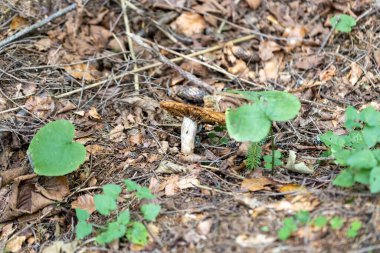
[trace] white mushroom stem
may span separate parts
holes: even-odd
[[[195,142],[195,138],[197,129],[197,123],[191,119],[187,117],[184,117],[183,120],[181,130],[181,152],[185,155],[189,155],[194,153]]]

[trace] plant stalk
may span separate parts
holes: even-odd
[[[275,149],[275,144],[274,137],[273,126],[271,126],[270,130],[271,140],[271,144],[272,160],[272,176],[274,175],[274,171],[275,157],[274,151]]]

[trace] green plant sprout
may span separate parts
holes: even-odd
[[[73,141],[75,128],[71,122],[66,120],[57,120],[47,124],[40,129],[33,138],[30,144],[27,152],[30,163],[31,163],[35,173],[39,175],[50,176],[60,176],[65,175],[77,169],[85,161],[86,153],[85,147],[81,144]]]
[[[144,245],[148,243],[148,232],[144,224],[138,221],[131,220],[130,210],[126,210],[122,211],[116,215],[116,219],[107,222],[105,225],[101,226],[94,224],[88,222],[90,215],[87,211],[76,208],[76,214],[78,221],[76,228],[77,239],[81,240],[92,233],[95,227],[99,228],[95,240],[100,244],[105,244],[124,237],[129,241],[135,244]],[[117,210],[117,200],[122,190],[121,186],[114,184],[107,184],[102,187],[103,193],[94,196],[95,208],[102,216],[109,216],[113,212]],[[147,199],[152,199],[156,197],[146,187],[142,187],[133,181],[131,180],[125,180],[124,183],[128,191],[133,192],[140,200]],[[148,203],[140,206],[141,215],[145,220],[150,222],[155,221],[161,209],[160,205],[152,203]]]
[[[359,112],[354,107],[348,107],[345,113],[345,126],[347,133],[343,135],[335,135],[331,130],[320,136],[321,141],[330,149],[331,154],[335,159],[335,163],[340,165],[346,167],[335,179],[333,182],[334,185],[342,187],[350,187],[357,183],[368,185],[370,189],[371,193],[375,193],[380,192],[380,151],[379,147],[380,139],[380,112],[376,111],[373,107],[368,107]]]
[[[338,14],[340,15],[336,15],[331,18],[330,21],[331,24],[337,31],[345,33],[349,33],[353,30],[352,29],[356,24],[356,20],[351,16],[344,14]]]
[[[276,160],[275,144],[272,124],[276,121],[281,122],[288,121],[296,117],[301,107],[301,103],[297,97],[289,93],[280,91],[263,91],[259,92],[249,91],[232,91],[232,93],[239,94],[245,98],[253,102],[252,104],[246,104],[241,106],[236,109],[230,109],[226,111],[226,124],[229,135],[237,141],[249,141],[253,143],[258,143],[264,139],[270,133],[271,138],[272,158],[271,168],[273,174]]]
[[[291,217],[285,218],[281,227],[277,232],[278,239],[284,241],[291,237],[298,229],[300,225],[306,225],[308,224],[320,229],[325,228],[329,223],[332,230],[338,231],[342,229],[344,225],[345,221],[342,217],[336,216],[329,218],[323,215],[320,215],[311,220],[310,212],[301,210],[296,213]],[[359,220],[353,220],[346,231],[346,238],[355,238],[358,234],[362,224]]]

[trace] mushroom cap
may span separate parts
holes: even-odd
[[[160,107],[170,112],[173,116],[187,117],[199,123],[217,124],[224,125],[225,123],[225,114],[221,112],[216,112],[212,110],[192,105],[177,102],[169,101],[160,101]]]

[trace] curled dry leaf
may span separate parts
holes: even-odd
[[[76,200],[71,203],[71,208],[75,209],[78,208],[86,211],[90,214],[92,214],[96,209],[94,201],[93,196],[89,194],[86,194],[79,196]]]
[[[361,77],[363,73],[363,71],[361,67],[355,62],[352,62],[350,66],[351,68],[351,70],[349,74],[349,80],[352,85],[354,85],[358,82]]]
[[[246,0],[247,4],[248,2],[249,7],[255,10],[261,5],[262,0]]]
[[[26,240],[26,236],[22,236],[24,235],[20,236],[16,236],[14,237],[9,241],[8,241],[5,247],[5,251],[8,252],[18,252],[22,249],[22,245],[25,241]]]
[[[156,168],[156,173],[160,174],[167,174],[180,173],[189,172],[189,167],[186,167],[172,162],[170,161],[164,160],[162,161],[161,161],[157,169]]]
[[[314,169],[313,168],[309,168],[304,162],[296,163],[296,152],[292,150],[290,150],[289,153],[289,155],[286,166],[285,166],[288,170],[299,173],[308,174],[312,174],[314,173]]]
[[[247,178],[242,181],[241,185],[241,189],[244,190],[252,191],[253,192],[262,190],[267,188],[266,186],[272,185],[276,183],[272,180],[266,177],[259,177],[257,178]]]
[[[89,111],[88,110],[88,115],[90,119],[96,120],[100,121],[98,120],[101,120],[101,117],[97,111],[98,110],[94,107],[91,107]]]
[[[183,12],[171,25],[171,27],[180,33],[181,33],[189,37],[190,37],[195,34],[198,34],[203,33],[206,27],[206,23],[203,17],[203,16],[200,15],[196,13],[188,12]]]

